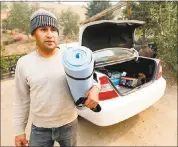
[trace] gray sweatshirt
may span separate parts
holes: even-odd
[[[71,122],[78,116],[76,107],[72,98],[68,87],[66,78],[62,63],[61,64],[60,50],[56,50],[58,51],[52,57],[48,58],[41,57],[36,51],[34,51],[27,55],[20,58],[17,63],[15,74],[15,94],[13,106],[13,123],[16,131],[16,135],[21,135],[19,134],[25,133],[25,129],[28,121],[29,113],[31,111],[32,118],[32,122],[35,126],[39,127],[50,128],[55,127],[59,127]],[[100,87],[99,83],[93,83],[93,85]]]

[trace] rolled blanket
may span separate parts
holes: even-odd
[[[63,50],[62,55],[62,61],[66,75],[67,81],[72,95],[75,102],[80,98],[83,97],[85,97],[86,92],[92,87],[93,83],[93,79],[94,63],[94,58],[93,54],[91,50],[83,46],[75,46],[73,47],[67,48]]]

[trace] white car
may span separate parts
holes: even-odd
[[[118,123],[131,117],[137,114],[146,109],[152,105],[156,102],[164,95],[166,87],[166,82],[162,75],[162,67],[160,59],[149,58],[138,56],[138,52],[134,49],[133,44],[134,32],[136,28],[144,24],[145,23],[141,21],[131,20],[114,21],[108,20],[102,20],[86,24],[80,28],[79,38],[79,42],[69,43],[68,46],[80,45],[85,46],[89,48],[93,51],[95,59],[95,69],[97,76],[97,78],[101,85],[101,90],[99,94],[99,103],[102,109],[100,112],[94,112],[87,108],[83,110],[78,110],[78,114],[82,117],[95,124],[99,126],[109,126]],[[122,85],[115,83],[111,77],[114,72],[121,73],[131,81],[130,85],[122,80]],[[145,76],[144,81],[135,86],[133,81],[138,78],[139,73]]]

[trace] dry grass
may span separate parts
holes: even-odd
[[[32,52],[34,49],[35,51],[35,48],[36,46],[34,41],[20,41],[15,43],[14,43],[6,46],[5,49],[4,56],[12,55],[21,54]]]
[[[29,53],[35,50],[36,48],[35,40],[29,40],[24,41],[20,41],[7,45],[6,45],[5,49],[4,56],[13,55],[28,53]],[[67,38],[66,37],[63,41],[60,37],[60,43],[65,43],[74,42],[77,40],[72,40]]]

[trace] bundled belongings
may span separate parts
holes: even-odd
[[[153,56],[153,52],[151,48],[150,49],[147,43],[144,43],[139,51],[139,55],[141,56],[148,57],[152,58]]]
[[[139,85],[141,85],[141,83],[139,79],[127,77],[121,77],[120,84],[120,85],[125,86],[130,88],[134,88],[138,86]]]

